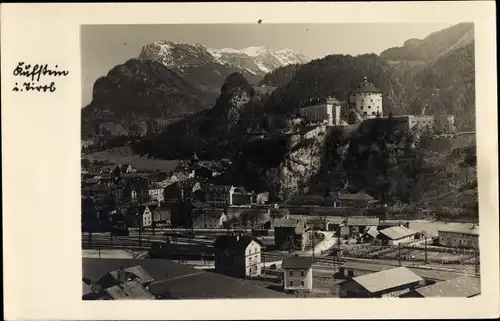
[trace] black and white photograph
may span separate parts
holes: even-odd
[[[476,159],[476,93],[475,24],[468,21],[433,23],[269,23],[261,18],[250,24],[81,24],[80,29],[81,71],[81,206],[82,300],[260,299],[265,298],[418,298],[442,297],[471,298],[481,295],[481,262],[477,164]]]

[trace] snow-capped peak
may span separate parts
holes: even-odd
[[[309,61],[310,59],[301,53],[288,48],[275,51],[270,50],[264,46],[252,46],[241,49],[227,48],[217,49],[209,48],[207,49],[214,58],[222,64],[238,64],[238,62],[245,65],[247,70],[250,63],[250,61],[253,66],[252,70],[254,71],[267,73],[279,67],[290,64],[305,63]]]
[[[290,49],[284,49],[273,51],[264,46],[253,46],[241,49],[227,48],[216,49],[212,48],[208,48],[200,44],[186,44],[175,41],[156,41],[143,47],[142,51],[138,58],[147,59],[153,59],[161,62],[168,67],[181,69],[184,67],[203,65],[214,63],[238,68],[255,75],[269,72],[279,67],[291,64],[298,64],[307,63],[310,59],[301,53]]]

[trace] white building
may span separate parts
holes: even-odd
[[[152,225],[153,220],[153,216],[151,211],[148,206],[145,206],[144,210],[142,214],[142,227],[151,227]]]
[[[382,240],[384,244],[391,245],[395,245],[412,242],[416,233],[409,229],[404,226],[392,226],[379,231],[379,236]]]
[[[475,225],[470,226],[451,228],[445,228],[438,230],[439,244],[443,246],[455,247],[460,248],[479,248],[479,227]]]
[[[308,120],[312,122],[326,122],[329,126],[341,124],[341,104],[337,99],[329,97],[324,104],[320,104],[311,106],[300,107],[300,115]]]
[[[206,203],[213,207],[221,208],[225,206],[230,206],[233,202],[233,194],[236,188],[231,185],[212,185],[208,187],[206,194]]]
[[[285,291],[296,291],[311,292],[313,279],[312,274],[312,265],[313,261],[311,256],[299,256],[285,256],[283,259],[282,266],[284,270],[283,286]]]
[[[349,93],[348,98],[348,102],[351,108],[355,108],[359,114],[363,116],[363,118],[374,118],[383,115],[382,92],[369,82],[365,76],[363,81],[353,90]]]

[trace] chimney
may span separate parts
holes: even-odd
[[[122,265],[119,270],[117,272],[117,277],[118,281],[120,284],[125,282],[126,280],[126,275],[125,275],[126,273]]]

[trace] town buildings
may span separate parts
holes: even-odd
[[[363,81],[349,93],[348,97],[348,101],[349,107],[355,110],[366,119],[372,118],[379,117],[383,116],[383,105],[382,92],[371,83],[370,83],[366,77],[364,77]]]
[[[292,218],[276,219],[273,224],[274,226],[274,244],[276,248],[282,249],[286,248],[291,249],[301,249],[306,242],[306,224],[304,220],[296,219]]]
[[[211,206],[217,208],[221,208],[229,206],[249,206],[254,203],[255,198],[253,192],[248,192],[242,187],[238,187],[230,185],[210,185],[207,189],[205,196],[206,203]]]
[[[302,256],[294,255],[292,256],[285,256],[283,259],[282,265],[284,272],[283,284],[285,292],[292,291],[296,291],[311,292],[313,279],[312,272],[312,266],[313,262],[312,257],[308,256]]]
[[[476,225],[472,225],[468,227],[443,228],[438,231],[439,244],[443,246],[459,248],[468,248],[479,249],[479,227]]]
[[[149,285],[141,287],[147,291],[135,291],[127,287],[127,295],[115,295],[113,299],[151,299],[151,294],[156,299],[215,299],[238,298],[285,298],[286,296],[282,293],[268,289],[262,286],[257,286],[237,278],[228,277],[217,273],[208,272],[178,263],[163,259],[105,259],[83,258],[83,278],[92,284],[95,292],[93,296],[88,294],[88,286],[86,300],[110,300],[108,294],[98,286],[95,286],[97,282],[104,275],[109,272],[136,266],[140,266],[154,279]],[[134,280],[139,283],[139,279]]]
[[[153,221],[155,226],[162,225],[167,226],[171,226],[171,221],[172,209],[164,203],[160,203],[158,207],[156,207],[153,211]]]
[[[398,297],[402,295],[413,291],[419,287],[425,285],[425,280],[405,267],[396,267],[398,268],[389,269],[378,272],[355,277],[347,281],[340,284],[340,298],[365,298]]]
[[[213,210],[206,207],[206,210],[200,210],[194,211],[191,218],[192,222],[192,229],[214,229],[223,227],[223,221],[220,216]],[[195,203],[199,210],[204,206],[199,203]]]
[[[206,194],[206,201],[210,206],[215,207],[223,207],[228,206],[232,204],[232,195],[236,187],[229,185],[212,185],[208,187]]]
[[[371,216],[349,216],[343,225],[340,226],[340,237],[356,237],[360,235],[365,233],[370,227],[377,227],[379,223],[379,217]]]
[[[257,276],[261,274],[262,267],[261,256],[261,251],[262,243],[253,237],[236,235],[220,235],[214,243],[215,259],[215,271],[219,273],[235,277],[246,277]]]
[[[152,227],[153,225],[153,212],[156,206],[157,205],[139,205],[141,206],[136,206],[128,208],[127,215],[127,226],[137,228]]]

